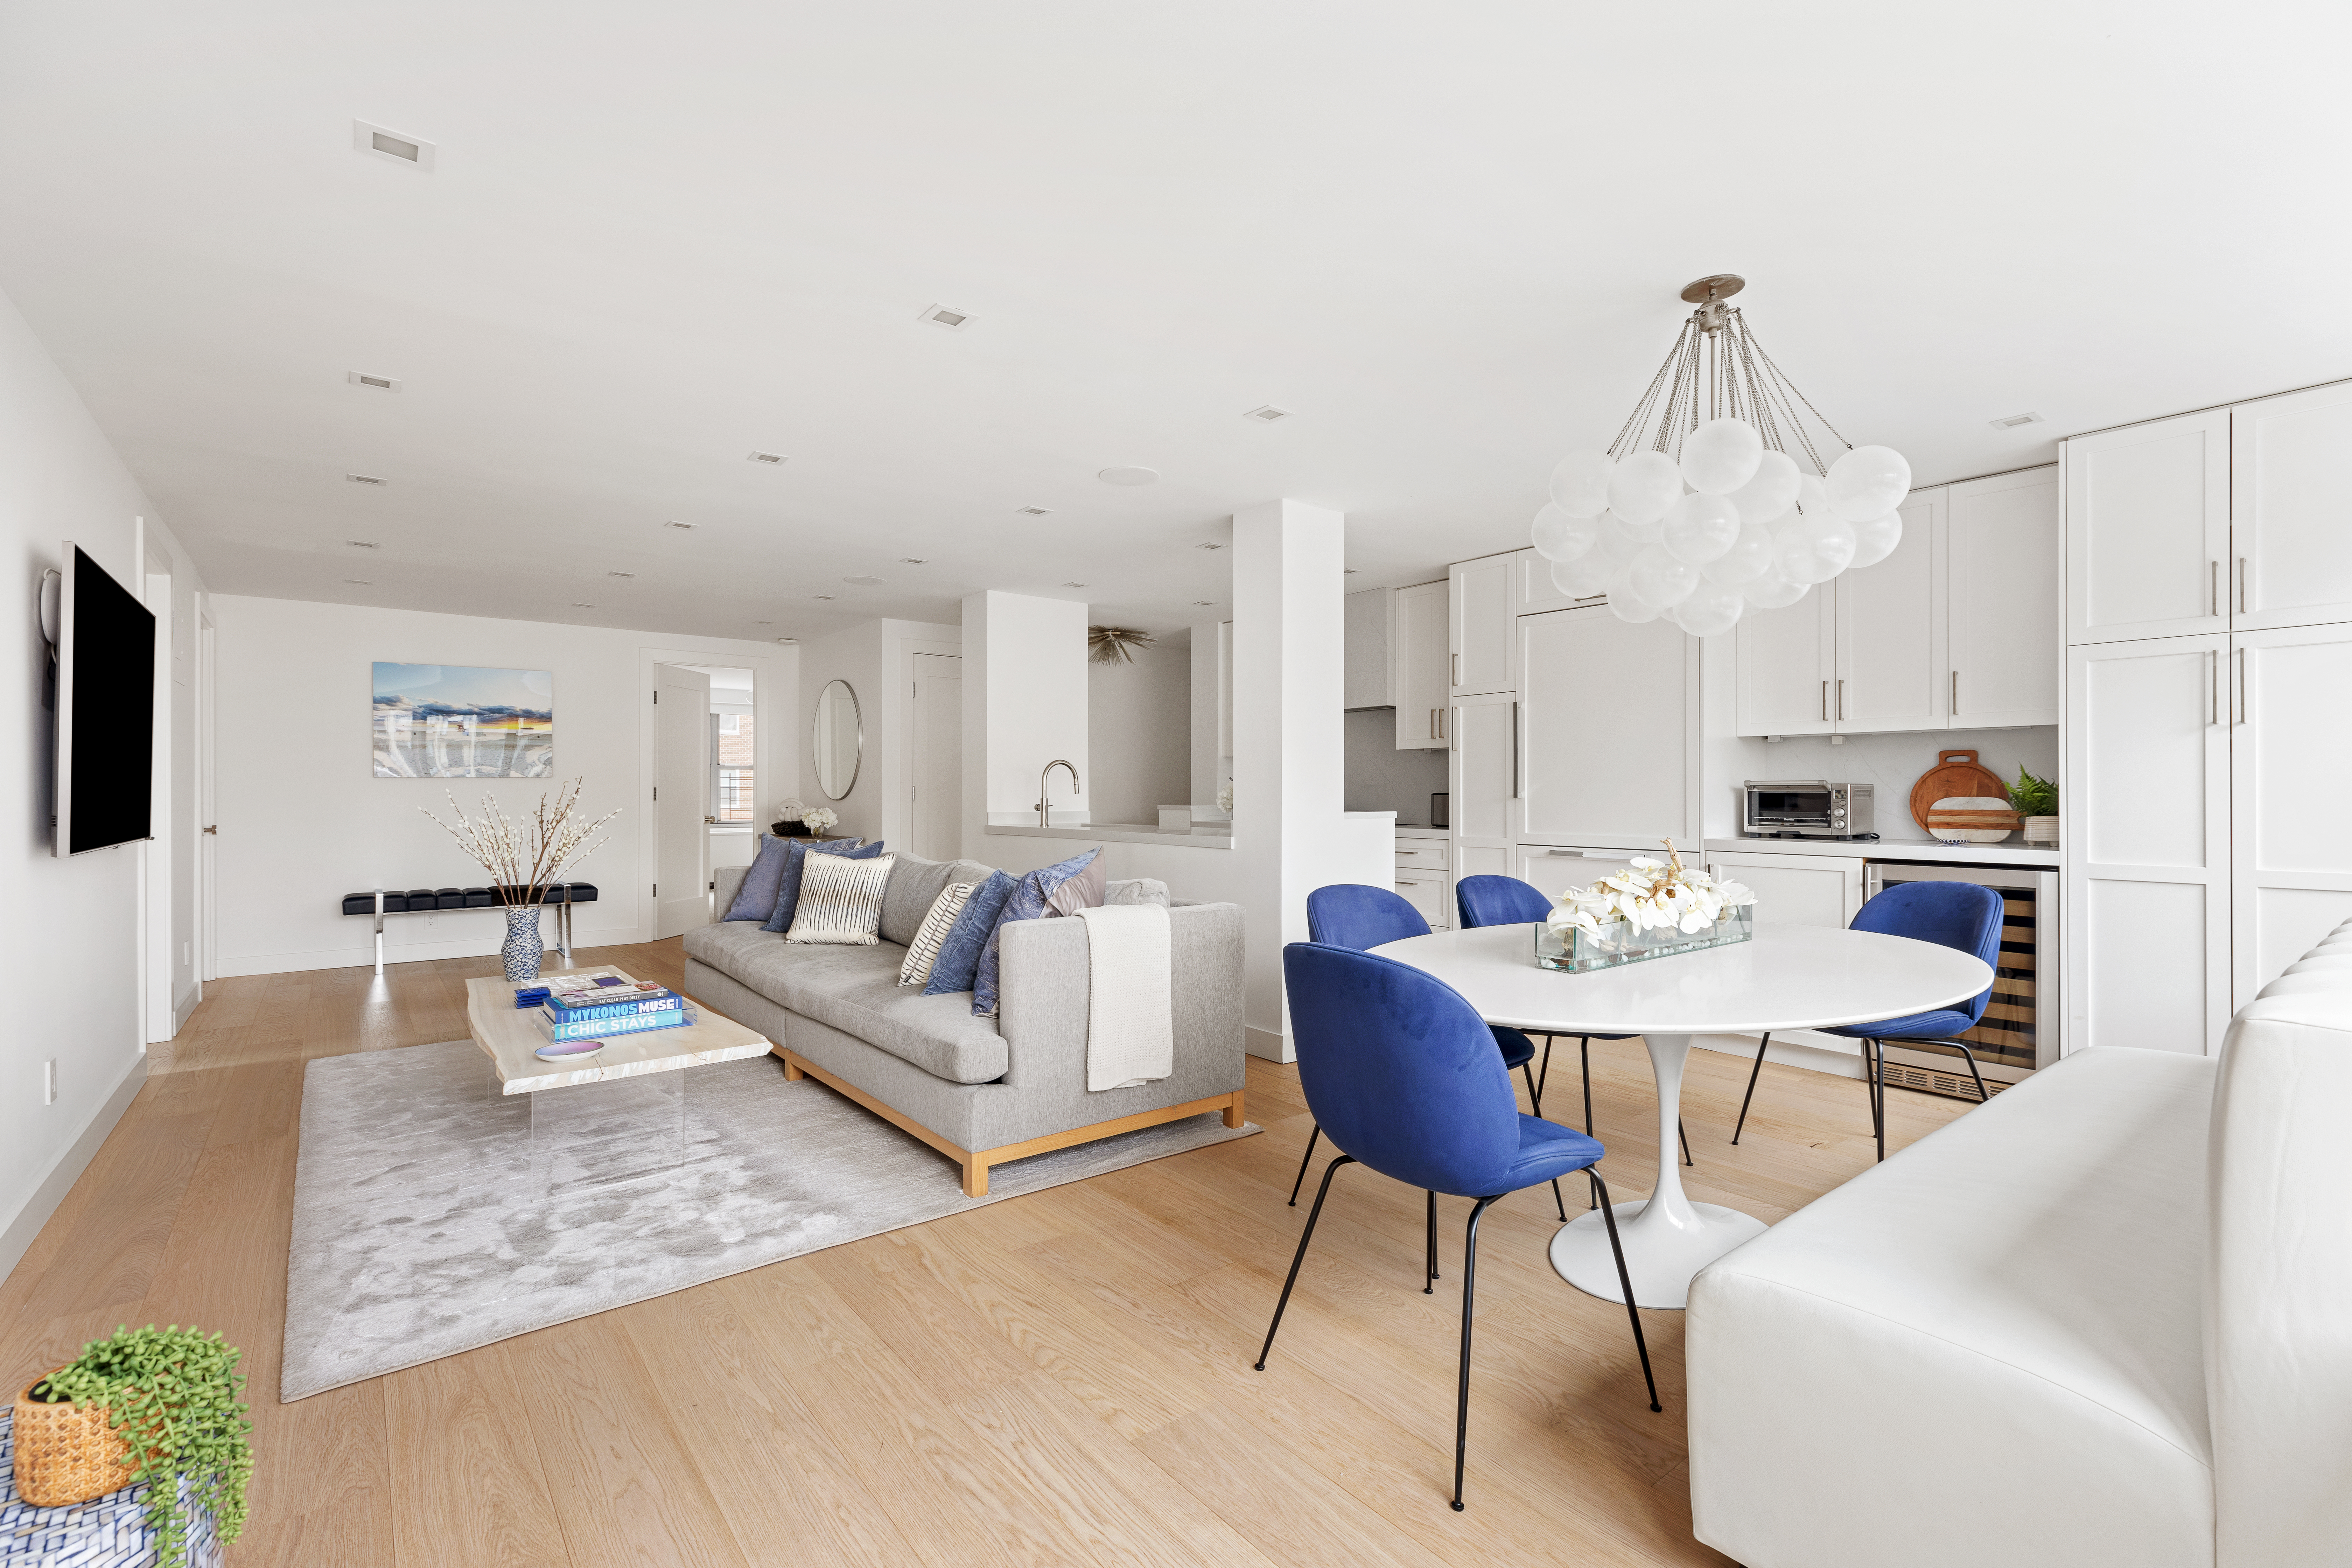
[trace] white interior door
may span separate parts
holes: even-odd
[[[2339,721],[2346,691],[2352,691],[2352,626],[2336,625],[2238,635],[2233,641],[2224,700],[2231,715],[2233,1006],[2242,1006],[2352,911],[2352,813],[2345,804],[2344,780],[2352,776],[2352,729]]]
[[[173,939],[174,885],[173,854],[177,829],[173,792],[173,773],[172,580],[168,560],[152,542],[145,547],[150,569],[145,578],[145,604],[156,616],[151,793],[149,810],[150,837],[143,845],[144,962],[143,1040],[150,1044],[169,1040],[174,1033],[173,985],[179,950]]]
[[[2071,644],[2199,634],[2226,627],[2223,569],[2230,536],[2230,410],[2217,409],[2071,438],[2063,447],[2066,528],[2066,641]]]
[[[1817,586],[1793,605],[1744,615],[1737,627],[1737,729],[1741,736],[1825,734],[1832,731],[1831,688],[1834,670],[1835,588]]]
[[[2053,465],[1949,486],[1945,526],[1950,673],[1946,695],[1955,729],[2056,724],[2060,716],[2063,680],[2059,654],[2061,556],[2061,506],[2056,468]]]
[[[1916,493],[1901,511],[1903,533],[1895,551],[1873,566],[1846,572],[1818,591],[1834,601],[1836,668],[1830,701],[1831,726],[1841,733],[1913,731],[1943,727],[1947,658],[1945,605],[1936,590],[1941,573],[1946,491],[1937,487]],[[1782,611],[1759,611],[1762,616],[1802,613],[1802,605]]]
[[[698,671],[671,665],[655,666],[656,769],[653,807],[656,838],[655,896],[656,938],[675,936],[710,921],[708,812],[712,765],[709,678]]]
[[[910,759],[910,819],[915,854],[929,859],[948,860],[961,857],[961,662],[960,657],[917,653],[913,658],[912,755]]]
[[[215,679],[216,633],[209,614],[200,614],[198,637],[197,742],[198,841],[196,920],[199,959],[198,994],[201,1000],[202,983],[217,978],[216,910],[217,867],[217,837],[216,771],[215,732],[216,707]]]
[[[2086,645],[2069,650],[2063,834],[2068,839],[2063,898],[2066,1049],[2126,1045],[2202,1054],[2217,1049],[2231,1014],[2231,826],[2229,638],[2216,636]]]
[[[2352,620],[2352,387],[2336,384],[2240,405],[2231,411],[2233,446],[2231,561],[2226,583],[2234,629],[2242,631]]]
[[[1698,847],[1697,676],[1701,642],[1663,619],[1630,626],[1601,607],[1519,617],[1520,774],[1515,839],[1522,844],[1607,846],[1663,853],[1662,839],[1671,837],[1696,853]]]

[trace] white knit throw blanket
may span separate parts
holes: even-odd
[[[1089,960],[1087,1087],[1090,1091],[1133,1087],[1171,1076],[1172,1069],[1172,963],[1169,910],[1156,904],[1087,908],[1076,911],[1087,929]]]

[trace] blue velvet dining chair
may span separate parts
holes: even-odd
[[[1863,905],[1849,929],[1911,938],[1973,953],[1989,965],[1998,964],[2005,912],[2004,901],[1998,890],[1974,882],[1917,880],[1886,889]],[[1885,1157],[1885,1043],[1889,1042],[1957,1051],[1967,1060],[1981,1104],[1989,1096],[1973,1051],[1957,1037],[1978,1026],[1993,993],[1990,989],[1957,1006],[1904,1017],[1824,1028],[1820,1032],[1860,1039],[1878,1161]],[[1767,1032],[1760,1043],[1732,1142],[1738,1143],[1770,1037]]]
[[[1543,921],[1548,916],[1554,902],[1524,879],[1498,875],[1480,875],[1461,879],[1455,885],[1457,908],[1464,929]],[[1591,1039],[1622,1040],[1634,1036],[1605,1035],[1578,1035],[1586,1133],[1595,1136],[1590,1075],[1589,1050]],[[1542,1065],[1536,1082],[1546,1087],[1554,1037],[1546,1033]],[[1685,1165],[1695,1165],[1679,1114],[1676,1126]],[[1540,1115],[1540,1100],[1535,1107]]]
[[[1431,928],[1411,903],[1391,889],[1359,884],[1339,884],[1313,889],[1307,900],[1310,942],[1362,951],[1394,941],[1430,934]],[[1522,1031],[1494,1025],[1491,1032],[1507,1068],[1524,1070],[1534,1111],[1541,1115],[1540,1089],[1533,1068],[1534,1044]],[[1320,1134],[1319,1122],[1311,1135],[1288,1203],[1294,1206]]]
[[[1255,1368],[1262,1373],[1336,1173],[1351,1162],[1429,1192],[1433,1215],[1436,1192],[1474,1200],[1465,1233],[1453,1510],[1462,1510],[1478,1229],[1486,1209],[1513,1192],[1583,1171],[1604,1219],[1653,1412],[1662,1410],[1606,1187],[1593,1167],[1604,1156],[1601,1144],[1586,1135],[1519,1111],[1508,1070],[1494,1049],[1489,1027],[1459,993],[1423,970],[1373,954],[1314,943],[1292,943],[1285,949],[1284,966],[1301,1085],[1312,1110],[1339,1150],[1318,1188]],[[1430,1277],[1435,1269],[1433,1235]]]

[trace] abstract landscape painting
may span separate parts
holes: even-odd
[[[373,666],[373,768],[376,777],[423,778],[544,777],[552,773],[551,675],[549,671],[378,662]]]

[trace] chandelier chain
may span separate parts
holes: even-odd
[[[1853,449],[1853,444],[1843,436],[1793,384],[1772,359],[1760,342],[1753,339],[1752,333],[1746,326],[1743,316],[1740,330],[1748,336],[1757,354],[1775,377],[1805,405],[1825,430],[1849,450]],[[1741,314],[1735,310],[1732,313],[1736,316]]]
[[[1646,425],[1645,412],[1654,405],[1660,387],[1678,358],[1682,344],[1682,336],[1678,335],[1677,340],[1619,432],[1606,450],[1612,458],[1618,456],[1628,437]],[[1685,323],[1682,334],[1687,334],[1690,327]]]

